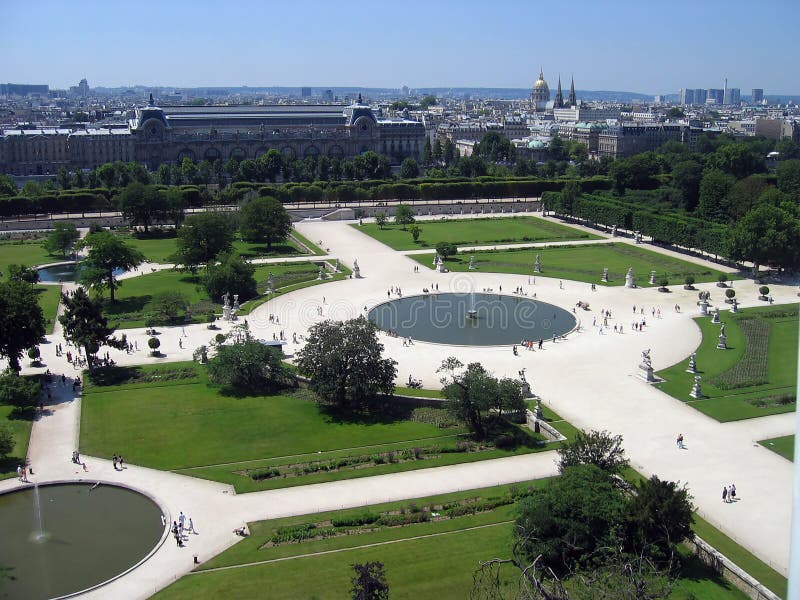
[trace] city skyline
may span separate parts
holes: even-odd
[[[140,2],[132,7],[87,0],[66,4],[47,0],[37,5],[36,20],[31,22],[25,2],[13,0],[5,7],[10,26],[0,41],[0,54],[13,57],[0,71],[2,82],[47,84],[55,88],[67,88],[85,77],[91,86],[215,87],[340,86],[399,88],[452,87],[529,88],[542,68],[549,83],[574,77],[579,89],[625,91],[652,94],[676,94],[680,88],[719,88],[727,76],[729,87],[764,89],[764,95],[799,93],[797,82],[785,65],[797,62],[791,28],[800,9],[790,1],[772,0],[755,11],[745,2],[671,3],[670,9],[646,8],[625,0],[611,6],[579,1],[567,6],[530,5],[504,0],[489,5],[473,0],[428,4],[411,0],[400,7],[355,1],[345,7],[313,0],[285,5],[239,2],[234,14],[223,14],[212,2]],[[755,41],[741,45],[731,34]]]

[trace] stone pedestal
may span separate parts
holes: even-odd
[[[649,283],[651,285],[655,285],[656,283],[656,270],[655,272],[654,270],[650,272],[650,276]]]
[[[625,287],[628,288],[635,288],[636,286],[634,279],[633,270],[631,266],[626,274],[626,280]]]
[[[443,273],[449,272],[445,265],[443,260],[440,260],[439,263],[438,268],[438,272]]]
[[[696,366],[696,354],[692,353],[690,357],[689,363],[686,372],[693,374],[696,374],[697,371]]]
[[[361,278],[361,276],[360,269],[358,265],[357,260],[354,260],[353,269],[353,276],[357,279]]]
[[[613,237],[616,237],[617,235],[617,226],[613,224],[611,232]]]
[[[700,381],[701,381],[701,376],[697,375],[694,379],[693,387],[690,393],[690,397],[698,399],[703,397]]]
[[[238,294],[234,294],[233,299],[234,297],[234,300],[232,308],[232,312],[234,313],[238,311],[240,307],[238,298]]]
[[[609,281],[608,276],[608,268],[604,268],[603,271],[602,277],[601,278],[601,282],[607,282]]]
[[[340,270],[341,272],[339,259],[336,259],[336,261],[334,267],[334,272],[339,274]]]
[[[474,262],[474,256],[471,256],[470,259],[468,270],[472,271],[476,269]]]
[[[432,264],[434,268],[438,267],[438,265],[440,258],[437,252],[434,256],[433,262]]]
[[[230,321],[232,317],[232,310],[231,306],[227,305],[223,307],[223,319],[227,321]]]
[[[634,240],[636,244],[640,244],[642,241],[642,236],[641,232],[637,231],[634,235]]]
[[[738,313],[738,302],[735,300],[737,299],[733,299],[731,310],[732,313]]]
[[[323,280],[326,278],[325,277],[322,265],[321,267],[320,265],[318,273],[317,280]]]
[[[704,299],[699,302],[700,314],[702,316],[707,316],[708,312],[708,304],[707,300]]]
[[[539,420],[543,419],[543,412],[541,404],[541,399],[537,397],[537,402],[534,414],[534,415],[538,421]]]
[[[724,324],[719,335],[718,342],[716,348],[722,350],[726,350],[728,349],[726,343],[726,336],[724,330]]]
[[[275,291],[274,273],[270,272],[269,275],[267,282],[267,287],[269,291]]]
[[[541,266],[540,255],[537,254],[536,257],[534,267],[534,273],[541,273]]]
[[[712,323],[716,324],[720,324],[719,308],[715,308],[714,315],[713,313],[712,319]]]
[[[639,366],[639,376],[647,382],[652,383],[656,381],[654,374],[654,370],[651,365],[643,362]]]

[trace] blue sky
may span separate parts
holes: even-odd
[[[75,84],[85,76],[92,86],[142,85],[187,86],[410,86],[529,87],[536,79],[540,65],[553,88],[559,74],[568,81],[572,74],[579,89],[673,93],[682,87],[721,87],[727,75],[730,87],[763,88],[767,94],[800,93],[798,30],[800,3],[796,0],[703,0],[662,2],[609,0],[559,2],[532,0],[389,1],[236,0],[229,2],[170,0],[125,2],[117,0],[0,0],[4,21],[0,44],[0,82],[45,83],[57,88]]]

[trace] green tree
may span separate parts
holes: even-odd
[[[763,204],[746,213],[731,229],[731,258],[737,261],[753,261],[756,272],[762,264],[773,264],[785,267],[792,267],[800,265],[800,220],[794,215],[783,208],[768,204]]]
[[[443,386],[442,394],[447,400],[447,410],[461,421],[465,422],[477,439],[483,439],[487,436],[486,417],[488,412],[498,394],[498,382],[480,363],[470,363],[464,371],[457,373],[455,369],[460,369],[463,365],[456,359],[450,357],[443,362],[438,371],[450,374],[442,379]]]
[[[175,321],[179,315],[187,310],[189,303],[185,294],[179,290],[166,290],[161,292],[156,293],[148,304],[149,310],[165,321]]]
[[[82,283],[98,291],[108,289],[110,293],[110,300],[114,301],[115,290],[121,285],[115,272],[119,270],[129,270],[140,265],[144,260],[143,254],[136,249],[129,246],[121,239],[111,232],[104,231],[89,234],[83,241],[84,246],[88,248],[86,258],[82,261],[83,269],[80,278]]]
[[[785,193],[794,195],[796,199],[800,198],[800,160],[785,160],[779,163],[776,168],[777,182],[778,189]]]
[[[10,427],[3,423],[0,427],[0,458],[5,459],[13,450],[15,446],[15,441],[13,433]],[[0,580],[2,579],[2,575],[0,575]]]
[[[714,169],[705,172],[700,182],[699,201],[696,213],[702,218],[721,223],[727,222],[728,216],[727,196],[735,182],[734,177],[719,170]]]
[[[148,340],[148,346],[151,350],[151,356],[160,356],[160,352],[159,349],[161,344],[160,340],[156,337],[150,337]]]
[[[417,242],[421,233],[421,229],[417,224],[410,226],[409,230],[412,236],[413,242]]]
[[[394,379],[396,375],[396,361],[389,358],[382,358],[384,347],[378,340],[376,326],[362,317],[342,322],[326,321],[313,325],[309,331],[305,345],[298,355],[297,366],[300,372],[310,378],[309,387],[325,402],[340,407],[353,410],[364,410],[374,406],[382,394],[391,395],[394,390]]]
[[[180,165],[181,173],[183,180],[189,183],[195,183],[195,179],[197,174],[197,167],[193,160],[188,157],[184,157]]]
[[[436,251],[442,258],[442,260],[447,260],[450,256],[454,256],[457,254],[458,250],[457,246],[450,242],[438,242],[435,247]]]
[[[375,214],[375,221],[381,231],[386,225],[387,223],[387,215],[383,212],[379,212]]]
[[[525,557],[530,561],[540,558],[540,565],[562,574],[570,573],[586,558],[601,548],[617,546],[621,536],[626,510],[624,497],[615,486],[609,474],[594,465],[585,464],[566,468],[558,478],[552,480],[543,488],[535,491],[533,495],[519,501],[516,520],[516,534]]]
[[[97,168],[96,171],[97,176],[102,183],[104,187],[109,188],[115,187],[117,180],[117,173],[114,167],[113,163],[104,163]]]
[[[402,178],[406,179],[410,179],[418,177],[419,173],[419,166],[416,160],[412,158],[407,158],[402,161],[400,170],[400,174]]]
[[[18,190],[16,185],[13,179],[9,176],[4,174],[0,174],[0,196],[9,196],[16,195]]]
[[[558,470],[563,473],[567,468],[579,465],[594,465],[610,475],[620,475],[628,467],[629,463],[622,445],[622,435],[612,435],[606,431],[591,430],[587,434],[579,430],[574,439],[563,443],[557,451],[559,456]]]
[[[700,185],[702,178],[702,166],[698,161],[687,159],[675,163],[672,169],[672,185],[680,194],[682,201],[682,206],[689,211],[694,211],[698,204],[700,191]]]
[[[495,131],[491,131],[484,134],[478,146],[477,150],[477,154],[487,160],[494,162],[504,162],[513,160],[515,154],[513,146],[508,138]],[[476,153],[473,149],[473,155]]]
[[[430,139],[430,137],[426,135],[421,157],[421,161],[423,165],[427,167],[432,163],[433,159],[432,149]]]
[[[685,117],[685,113],[681,108],[677,107],[671,107],[666,114],[667,119],[680,119]]]
[[[36,379],[20,376],[16,371],[8,370],[0,374],[0,405],[5,405],[14,406],[20,409],[24,409],[35,406],[41,389],[41,384]]]
[[[212,262],[208,264],[204,280],[206,290],[210,298],[216,302],[226,293],[233,295],[237,294],[241,303],[258,295],[256,281],[254,276],[255,270],[254,266],[244,261],[238,253],[232,252],[219,254],[217,262]]]
[[[707,162],[710,167],[720,170],[731,175],[738,180],[756,173],[765,171],[765,160],[752,149],[743,143],[729,143],[722,146],[707,158]]]
[[[166,204],[164,195],[154,186],[134,182],[125,187],[114,199],[115,203],[122,213],[124,218],[128,221],[131,227],[141,226],[147,234],[150,225],[157,221],[163,220],[166,215]]]
[[[364,563],[357,563],[352,565],[354,573],[351,582],[351,596],[352,600],[389,600],[389,588],[383,563],[376,561]]]
[[[72,179],[68,170],[64,166],[60,166],[57,171],[56,178],[59,186],[62,190],[66,190],[70,189],[72,183]]]
[[[654,474],[650,479],[642,481],[636,484],[634,493],[630,496],[626,513],[626,541],[631,552],[636,553],[644,552],[652,558],[662,560],[671,558],[682,541],[692,536],[692,526],[694,509],[691,496],[686,487],[670,481],[662,481]]]
[[[573,206],[576,200],[580,198],[582,194],[581,191],[580,186],[577,181],[571,180],[566,183],[563,188],[561,193],[562,201],[562,208],[565,214],[569,215],[573,214]]]
[[[455,157],[455,147],[453,143],[450,138],[446,138],[442,147],[442,158],[446,165],[450,165],[453,161]]]
[[[425,95],[420,102],[420,108],[423,110],[427,110],[431,106],[437,105],[437,98],[433,95]]]
[[[184,195],[180,189],[176,187],[171,187],[162,191],[164,212],[162,216],[164,220],[168,220],[172,222],[176,230],[179,229],[185,218],[186,201]]]
[[[207,212],[193,215],[187,218],[178,232],[176,242],[177,250],[173,258],[175,262],[194,272],[199,266],[209,264],[219,253],[229,251],[232,247],[234,231],[229,218],[225,214],[214,212]]]
[[[240,213],[240,232],[243,239],[248,242],[255,243],[266,243],[269,251],[273,243],[285,241],[291,231],[292,225],[291,217],[281,203],[272,196],[254,198],[242,206]]]
[[[27,282],[13,281],[0,281],[0,344],[0,355],[8,360],[10,368],[16,372],[20,371],[20,359],[26,350],[37,345],[45,334],[45,321],[43,313],[38,301],[36,289]]]
[[[727,196],[726,202],[728,207],[728,217],[730,221],[735,223],[756,205],[761,195],[770,187],[763,177],[758,175],[753,175],[737,181],[731,188]]]
[[[394,220],[396,224],[401,225],[405,231],[407,225],[413,224],[415,220],[415,215],[411,206],[404,204],[398,204],[395,210]]]
[[[84,350],[90,371],[94,368],[96,354],[100,349],[104,345],[119,349],[123,349],[127,346],[124,334],[121,338],[114,338],[114,328],[108,326],[107,319],[103,316],[102,303],[98,300],[93,300],[83,288],[78,288],[70,294],[62,294],[63,314],[59,317],[59,321],[62,325],[65,339]]]
[[[39,273],[37,269],[24,265],[12,263],[8,265],[8,276],[9,280],[23,282],[30,284],[35,284],[39,282]]]
[[[44,243],[45,249],[51,254],[60,254],[65,257],[71,252],[73,247],[81,236],[73,222],[57,221],[54,225],[53,231],[49,234]]]
[[[443,156],[441,143],[437,135],[434,140],[432,148],[432,154],[433,162],[437,164],[441,162]]]
[[[223,386],[228,392],[250,394],[269,393],[295,384],[294,378],[285,368],[277,351],[248,336],[242,343],[220,346],[216,355],[208,361],[208,374],[211,382]]]

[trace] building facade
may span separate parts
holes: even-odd
[[[406,157],[419,158],[424,145],[425,127],[423,123],[407,119],[380,119],[370,107],[360,103],[351,105],[187,106],[157,107],[151,104],[138,110],[125,128],[6,130],[0,133],[0,172],[18,175],[54,175],[61,165],[69,169],[90,169],[106,162],[121,161],[138,161],[154,171],[163,163],[179,163],[184,159],[216,161],[255,159],[273,148],[292,160],[312,156],[349,158],[370,150],[386,155],[392,163],[398,164]]]

